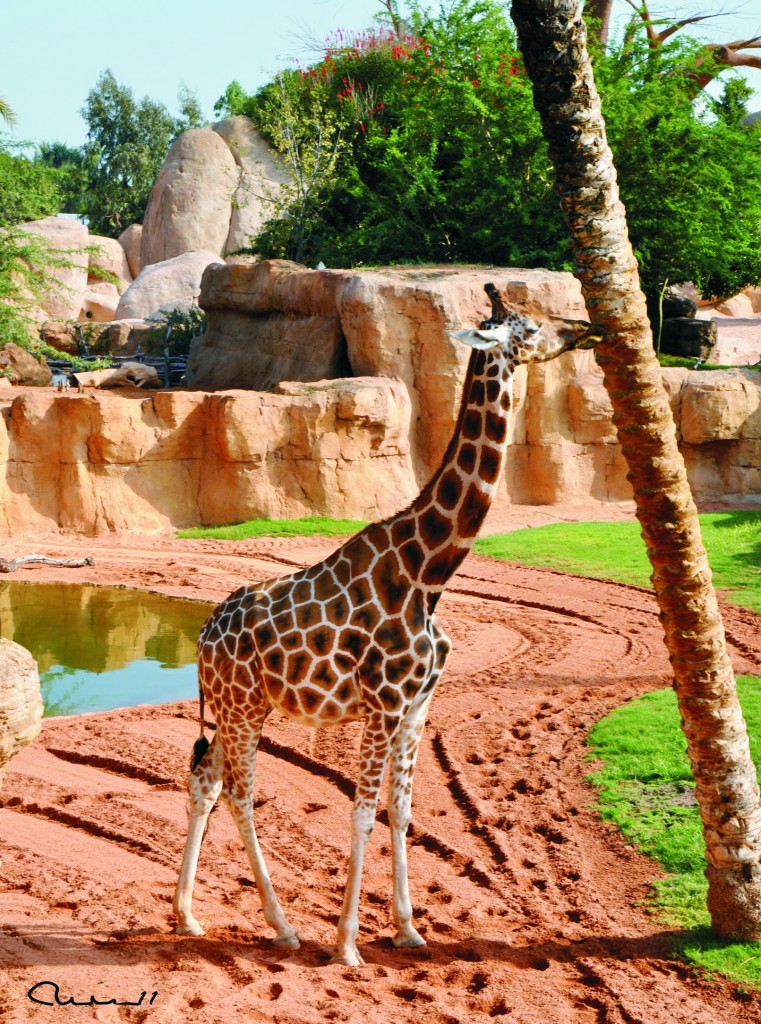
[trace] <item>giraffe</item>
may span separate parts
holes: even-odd
[[[257,839],[253,817],[255,755],[265,717],[274,706],[310,728],[364,719],[357,784],[351,819],[351,843],[347,877],[333,962],[356,966],[364,963],[357,947],[359,897],[364,853],[374,822],[383,773],[389,764],[387,811],[390,823],[393,888],[394,947],[416,947],[425,942],[413,925],[407,874],[406,846],[414,766],[428,710],[452,644],[433,614],[445,585],[469,551],[493,499],[506,449],[513,374],[519,364],[550,359],[571,348],[588,347],[596,340],[589,324],[566,320],[552,333],[504,302],[494,285],[486,285],[493,313],[477,330],[454,331],[452,336],[472,347],[455,431],[438,470],[409,507],[382,522],[371,524],[318,564],[262,584],[241,587],[218,606],[203,627],[198,641],[202,736],[196,741],[191,765],[188,836],[174,900],[178,934],[204,934],[191,911],[192,892],[201,843],[210,811],[221,793],[226,799],[248,854],[266,920],[279,946],[298,949],[299,937],[278,903]],[[210,744],[204,737],[204,698],[217,725]]]

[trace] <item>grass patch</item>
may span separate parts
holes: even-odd
[[[238,540],[267,536],[304,536],[319,535],[328,536],[353,534],[365,527],[368,522],[322,517],[307,517],[299,519],[258,519],[231,525],[215,527],[196,527],[178,531],[178,536],[182,538],[208,538]]]
[[[669,875],[654,882],[651,908],[665,923],[688,929],[677,945],[679,954],[695,965],[761,988],[761,944],[725,943],[713,937],[709,930],[709,917],[706,907],[707,883],[703,874],[705,866],[704,844],[684,735],[681,730],[675,693],[671,689],[649,693],[614,710],[591,729],[588,741],[592,756],[606,763],[589,778],[599,790],[598,811],[605,820],[614,822],[632,844],[658,861]],[[749,733],[752,757],[757,765],[761,762],[761,678],[747,676],[738,678],[738,690]]]
[[[707,363],[701,363],[697,365],[697,357],[684,357],[669,355],[661,352],[658,356],[660,365],[666,367],[681,367],[692,370],[694,369],[700,371],[738,369],[750,369],[758,373],[758,364],[738,366],[737,364],[730,365]]]
[[[530,565],[544,566],[589,577],[610,579],[615,581],[649,587],[651,569],[637,522],[555,524],[482,538],[476,541],[475,549],[478,553]],[[727,591],[728,600],[761,613],[761,511],[731,511],[700,515],[701,528],[716,587]]]

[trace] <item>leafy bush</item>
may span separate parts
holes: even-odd
[[[150,354],[163,354],[167,346],[170,356],[187,355],[193,339],[205,333],[206,325],[206,313],[199,307],[193,304],[188,310],[176,309],[162,313],[162,319],[154,330],[149,333],[147,340]]]
[[[339,31],[327,44],[321,60],[306,68],[284,71],[252,96],[234,81],[217,104],[218,113],[247,114],[278,149],[298,184],[285,195],[279,217],[269,222],[248,251],[334,265],[420,261],[490,263],[572,269],[572,258],[553,183],[553,174],[512,29],[502,4],[492,0],[454,0],[433,13],[416,0],[409,4],[408,30],[396,16],[393,24],[349,38]],[[656,295],[664,281],[693,280],[705,295],[724,296],[761,279],[761,151],[758,130],[742,126],[743,96],[731,80],[713,111],[702,111],[692,100],[695,85],[688,77],[697,44],[674,41],[654,52],[648,48],[640,21],[614,47],[595,53],[595,67],[632,236],[646,290]]]

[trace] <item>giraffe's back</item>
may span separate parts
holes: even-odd
[[[308,726],[322,726],[365,717],[373,706],[392,716],[403,714],[424,688],[435,664],[438,631],[426,612],[424,594],[403,578],[395,551],[376,553],[360,535],[321,564],[256,586],[243,586],[218,606],[206,622],[199,639],[199,671],[204,692],[217,722],[227,707],[245,713],[245,707],[265,700]],[[373,572],[357,572],[364,561]]]

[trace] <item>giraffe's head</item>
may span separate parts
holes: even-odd
[[[553,317],[540,324],[518,309],[504,302],[493,285],[486,285],[485,289],[492,302],[492,316],[480,324],[478,329],[470,329],[452,332],[451,336],[474,348],[487,351],[500,349],[500,355],[514,365],[551,359],[571,349],[592,347],[602,334],[595,326],[583,321],[561,320]]]

